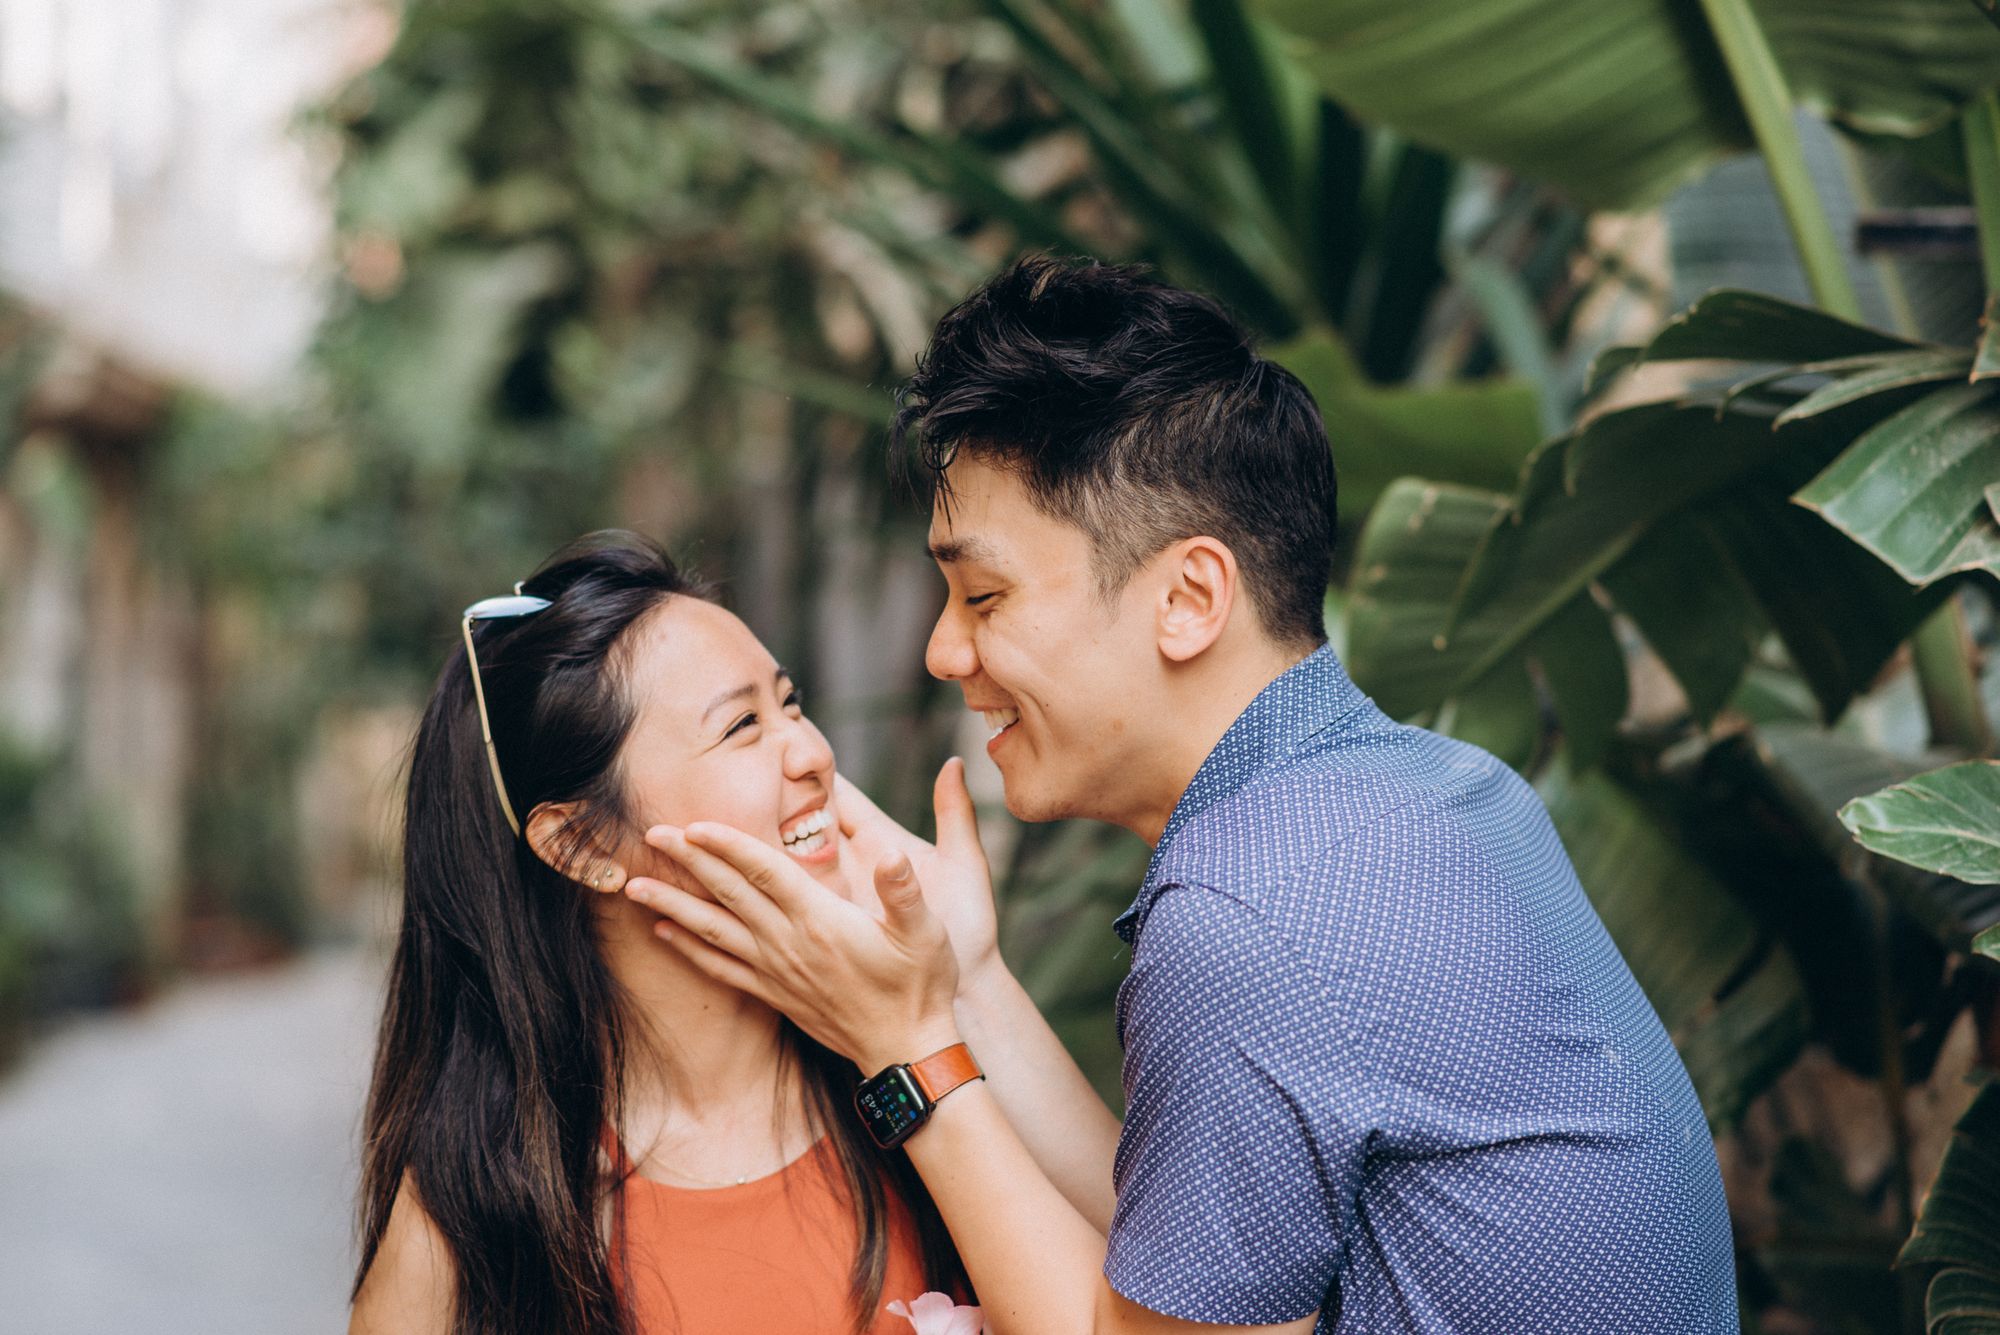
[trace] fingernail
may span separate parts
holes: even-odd
[[[673,935],[670,923],[665,920],[655,925],[654,932],[663,941],[670,941]]]

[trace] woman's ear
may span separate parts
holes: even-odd
[[[524,832],[527,842],[540,860],[576,884],[600,893],[617,893],[629,878],[626,869],[591,843],[581,848],[572,847],[565,834],[575,815],[575,803],[543,803],[530,813]]]

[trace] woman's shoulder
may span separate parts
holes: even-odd
[[[451,1329],[456,1273],[446,1241],[422,1203],[409,1174],[405,1175],[355,1300],[348,1335],[396,1332],[414,1335],[444,1334]]]

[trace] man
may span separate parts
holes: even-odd
[[[1335,479],[1323,426],[1309,394],[1210,302],[1123,268],[1032,259],[1016,265],[947,315],[905,395],[898,431],[913,436],[935,489],[930,544],[950,591],[926,658],[987,720],[1010,811],[1028,821],[1085,816],[1130,828],[1155,847],[1145,882],[1114,927],[1133,949],[1117,1008],[1127,1109],[1122,1129],[1092,1093],[992,948],[990,893],[958,768],[939,778],[939,848],[906,843],[877,870],[885,922],[819,888],[765,843],[713,826],[650,836],[719,901],[644,880],[632,892],[664,913],[668,939],[702,967],[766,999],[872,1074],[966,1042],[988,1077],[941,1094],[890,1078],[863,1083],[864,1100],[915,1100],[906,1147],[949,1226],[999,1335],[1051,1332],[1723,1332],[1737,1329],[1729,1224],[1712,1143],[1684,1067],[1585,897],[1533,790],[1484,751],[1389,720],[1354,686],[1325,642],[1321,612],[1335,531]],[[870,854],[896,843],[858,793],[842,792],[842,824]]]

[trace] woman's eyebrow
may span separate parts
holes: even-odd
[[[701,722],[705,725],[710,715],[723,706],[733,701],[749,698],[755,695],[757,689],[754,684],[745,684],[730,689],[715,697],[706,708],[701,716]],[[773,677],[774,684],[782,681],[790,675],[789,670],[779,665]]]

